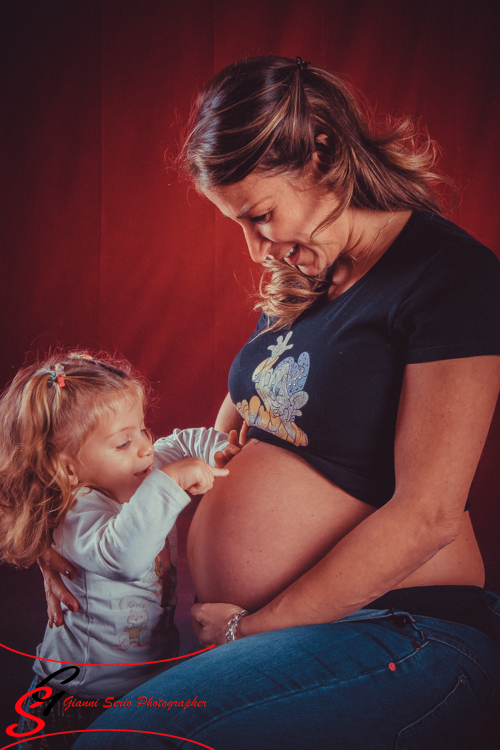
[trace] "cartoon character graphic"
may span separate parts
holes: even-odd
[[[152,632],[148,625],[148,614],[146,610],[149,604],[147,600],[132,596],[126,596],[121,599],[119,605],[121,611],[130,608],[130,613],[127,619],[127,625],[119,637],[119,648],[126,651],[134,641],[139,646],[143,646],[150,642]]]
[[[289,332],[285,338],[278,336],[276,344],[268,347],[271,352],[271,356],[259,364],[252,376],[258,396],[253,396],[248,403],[246,399],[236,404],[236,408],[245,421],[251,426],[255,426],[297,446],[304,446],[308,444],[308,436],[295,424],[295,417],[302,415],[301,408],[307,403],[309,396],[303,389],[309,372],[310,363],[309,354],[303,351],[296,363],[292,356],[285,358],[273,369],[280,356],[288,350],[293,348],[293,344],[288,344],[293,332]]]

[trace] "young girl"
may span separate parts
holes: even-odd
[[[44,719],[46,732],[83,728],[95,718],[95,709],[101,710],[105,698],[121,696],[169,666],[168,662],[154,663],[177,655],[179,644],[173,616],[176,601],[171,572],[169,535],[180,512],[191,500],[186,493],[201,494],[213,486],[214,477],[228,474],[227,469],[211,467],[216,452],[223,451],[218,463],[224,463],[236,449],[228,445],[227,434],[201,428],[177,431],[153,444],[143,422],[148,390],[129,364],[100,356],[99,360],[80,354],[58,355],[21,370],[0,401],[0,559],[23,567],[31,564],[50,545],[74,565],[78,575],[66,584],[81,606],[77,612],[66,611],[64,625],[58,629],[48,626],[34,666],[36,684],[67,664],[84,664],[76,676],[74,667],[49,680],[54,695],[61,690],[81,705],[68,710],[60,699]],[[48,739],[50,749],[58,746],[57,739],[65,740],[68,747],[76,740],[75,734]],[[48,702],[29,712],[41,715]],[[65,717],[63,725],[56,717]]]

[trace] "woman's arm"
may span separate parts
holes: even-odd
[[[71,612],[76,612],[79,608],[78,602],[75,598],[68,590],[61,579],[61,575],[65,575],[72,580],[77,576],[77,572],[73,565],[66,560],[53,549],[49,546],[37,561],[44,579],[44,586],[47,605],[48,624],[51,629],[54,625],[58,627],[64,624],[64,615],[61,606],[61,602],[65,604]]]
[[[215,422],[215,429],[228,433],[232,430],[235,430],[239,433],[244,421],[236,409],[232,401],[229,393],[228,393],[220,409]]]
[[[240,637],[260,632],[300,625],[338,620],[364,606],[396,586],[456,538],[467,497],[486,437],[500,388],[500,357],[485,356],[408,365],[406,370],[400,402],[395,445],[396,491],[390,502],[368,517],[346,536],[318,563],[263,608],[240,621],[237,632]],[[194,616],[203,627],[202,642],[223,643],[227,620],[235,609],[233,605],[209,605],[196,605]]]

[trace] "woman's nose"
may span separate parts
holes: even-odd
[[[272,244],[271,240],[264,237],[259,232],[252,228],[245,228],[243,229],[250,256],[253,261],[257,263],[262,263],[270,253],[270,251]]]

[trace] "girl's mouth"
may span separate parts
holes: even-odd
[[[134,474],[137,478],[142,479],[146,477],[151,471],[152,467],[152,464],[145,469],[141,471]]]

